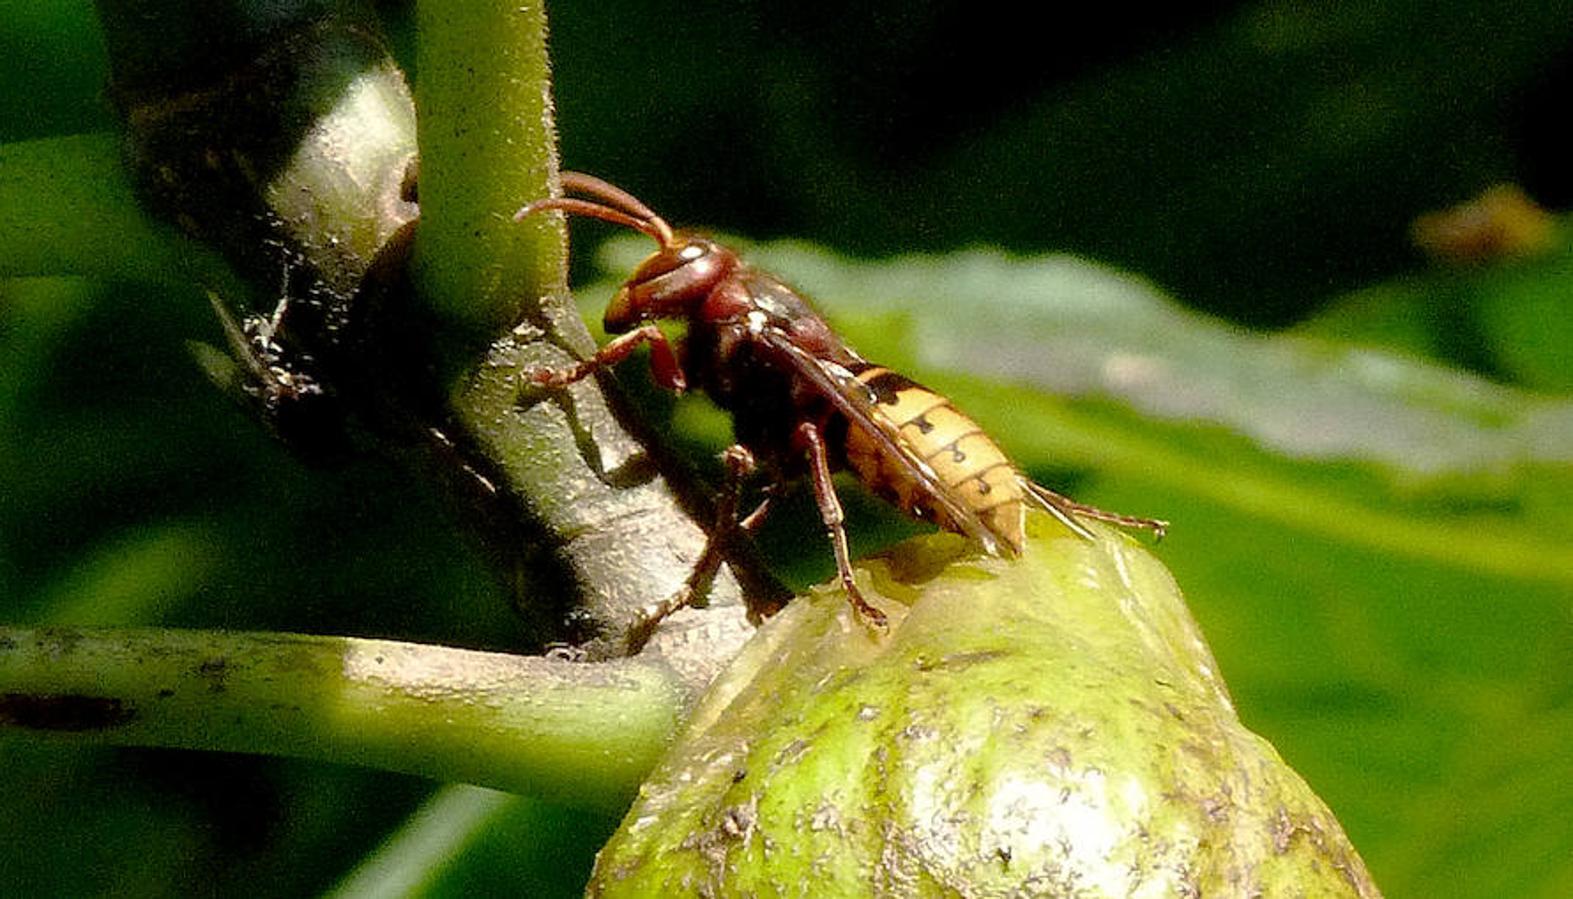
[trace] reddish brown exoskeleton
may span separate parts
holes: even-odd
[[[646,233],[660,245],[612,298],[604,317],[606,331],[618,335],[590,358],[570,368],[533,372],[534,383],[547,388],[564,386],[624,359],[641,344],[649,344],[655,381],[674,392],[696,386],[732,415],[737,444],[726,455],[730,474],[716,531],[686,590],[649,614],[650,625],[693,599],[693,586],[713,574],[730,529],[753,530],[768,509],[771,493],[748,517],[736,517],[738,484],[759,459],[781,484],[807,474],[834,550],[840,580],[855,611],[873,625],[884,626],[886,616],[863,599],[854,581],[843,525],[843,513],[830,477],[836,468],[850,469],[865,486],[911,515],[973,539],[989,554],[1013,557],[1023,552],[1025,507],[1037,504],[1082,538],[1093,538],[1077,515],[1163,534],[1166,522],[1115,514],[1073,501],[1027,479],[986,434],[947,399],[901,375],[867,362],[845,344],[806,300],[778,278],[747,266],[733,251],[706,238],[674,229],[632,195],[591,175],[567,172],[561,175],[563,192],[577,195],[537,200],[518,211],[516,220],[545,210],[595,217]],[[652,321],[681,318],[689,327],[679,353]]]

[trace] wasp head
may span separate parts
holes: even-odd
[[[514,217],[518,221],[536,212],[550,209],[597,218],[643,232],[658,241],[660,249],[645,260],[617,293],[606,310],[603,324],[609,333],[624,333],[651,319],[689,317],[724,278],[736,268],[738,260],[733,252],[707,239],[672,229],[667,223],[632,195],[594,176],[573,172],[563,172],[560,177],[563,192],[586,195],[592,199],[564,196],[538,200],[519,210]]]
[[[622,333],[652,319],[689,317],[723,279],[735,269],[738,261],[734,252],[707,239],[678,232],[643,262],[613,298],[605,311],[604,326],[609,333]]]

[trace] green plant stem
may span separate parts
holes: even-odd
[[[362,765],[525,793],[568,804],[614,810],[627,802],[661,752],[677,721],[684,692],[669,669],[657,663],[630,660],[596,666],[391,641],[293,635],[144,629],[0,628],[0,733],[24,733],[82,742],[267,753]]]
[[[0,145],[0,231],[6,238],[0,245],[0,277],[77,276],[185,285],[198,281],[217,285],[231,283],[233,277],[215,254],[194,242],[182,239],[174,230],[150,218],[139,205],[121,162],[116,136],[108,134],[85,134]]]
[[[420,38],[416,92],[419,126],[421,224],[414,263],[422,294],[446,324],[484,341],[508,329],[550,296],[562,297],[567,289],[566,242],[562,226],[544,218],[523,224],[512,222],[511,213],[529,201],[548,194],[556,169],[556,139],[552,116],[545,10],[541,4],[479,0],[467,3],[423,2],[416,5]],[[594,348],[581,322],[558,305],[559,335],[580,353]]]
[[[327,895],[328,899],[353,899],[424,894],[432,890],[446,865],[459,857],[470,844],[508,815],[530,801],[517,796],[466,785],[448,785],[439,790],[376,850],[363,858],[352,872]]]
[[[593,352],[594,343],[567,292],[566,238],[560,218],[544,216],[516,223],[511,215],[528,201],[549,195],[557,168],[544,11],[540,4],[481,0],[463,4],[429,1],[416,5],[420,42],[417,90],[421,218],[413,257],[416,284],[427,306],[449,334],[439,351],[456,378],[449,409],[463,437],[493,466],[493,473],[556,541],[551,550],[579,586],[594,637],[585,645],[597,658],[626,652],[624,636],[639,610],[678,591],[706,539],[704,531],[684,512],[667,481],[672,469],[629,435],[593,379],[552,395],[528,389],[527,370],[562,367]],[[729,569],[721,571],[710,590],[710,613],[679,618],[710,628],[703,639],[656,640],[651,649],[682,653],[668,659],[703,683],[750,632],[742,611],[742,590]],[[477,340],[491,342],[483,363],[475,365]]]

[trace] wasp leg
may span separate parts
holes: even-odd
[[[1075,501],[1029,480],[1023,479],[1028,491],[1039,504],[1080,536],[1091,540],[1092,536],[1086,528],[1074,519],[1073,513],[1125,527],[1151,530],[1157,540],[1162,540],[1168,526],[1168,521],[1130,516],[1111,512]]]
[[[742,446],[732,446],[723,453],[727,476],[716,505],[716,521],[700,556],[682,587],[673,595],[642,608],[629,631],[626,643],[630,655],[638,652],[651,637],[659,624],[665,619],[705,595],[725,556],[725,551],[733,536],[739,532],[751,533],[763,520],[773,498],[768,496],[748,515],[740,519],[737,514],[743,482],[755,471],[756,464],[752,453]]]
[[[746,533],[752,534],[761,525],[775,498],[774,493],[765,495],[752,512],[738,521],[738,529]]]
[[[664,333],[655,325],[649,324],[619,336],[600,348],[593,356],[573,366],[560,369],[538,369],[528,373],[527,377],[536,385],[546,388],[559,388],[583,379],[598,370],[615,365],[625,359],[643,343],[651,346],[651,369],[657,383],[669,390],[680,393],[686,389],[686,380],[673,347]]]
[[[797,445],[807,454],[813,488],[821,517],[832,543],[840,579],[847,594],[848,601],[863,620],[875,628],[884,629],[887,625],[887,618],[882,612],[867,602],[855,584],[843,522],[844,514],[832,482],[824,440],[817,425],[811,422],[803,422],[798,426],[795,436]]]

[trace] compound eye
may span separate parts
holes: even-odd
[[[630,279],[630,283],[644,283],[667,274],[685,265],[688,261],[681,257],[682,248],[663,248],[645,259],[637,268]]]
[[[645,283],[656,279],[703,259],[711,253],[711,246],[705,241],[689,240],[660,250],[648,257],[638,268],[630,280],[631,283]]]

